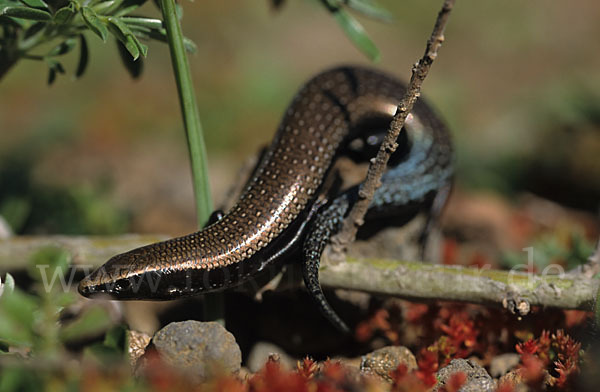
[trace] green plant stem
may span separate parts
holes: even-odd
[[[200,227],[207,221],[212,210],[212,204],[207,166],[206,151],[194,89],[189,65],[185,51],[182,32],[176,13],[174,0],[160,0],[172,62],[179,95],[184,124],[186,130],[193,177],[193,182],[196,201],[198,223]]]
[[[203,226],[208,219],[212,209],[212,203],[209,182],[206,153],[206,149],[201,127],[199,114],[188,61],[185,51],[184,40],[179,21],[177,17],[174,0],[159,0],[167,35],[167,39],[170,50],[172,63],[176,80],[184,123],[186,131],[192,171],[194,191],[196,202],[197,218],[199,227]],[[205,295],[204,319],[224,323],[224,311],[222,294]]]

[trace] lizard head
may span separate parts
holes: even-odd
[[[81,281],[78,287],[79,293],[86,297],[91,297],[105,295],[117,299],[133,299],[146,298],[150,299],[158,294],[157,292],[160,280],[160,275],[150,262],[150,257],[143,247],[128,252],[114,256],[110,260],[87,276]]]

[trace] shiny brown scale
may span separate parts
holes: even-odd
[[[221,219],[199,232],[133,250],[116,256],[83,280],[79,287],[80,292],[87,296],[97,293],[107,293],[119,299],[172,299],[180,296],[226,288],[244,281],[278,258],[299,241],[307,220],[312,216],[316,197],[332,163],[361,121],[373,116],[392,116],[404,89],[383,74],[360,68],[338,68],[323,73],[310,80],[300,91],[289,106],[271,145],[237,204]]]

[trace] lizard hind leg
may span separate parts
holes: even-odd
[[[333,309],[324,295],[319,280],[319,274],[320,258],[326,245],[330,242],[330,238],[340,230],[345,215],[349,208],[350,203],[348,198],[343,195],[336,199],[329,205],[324,208],[315,219],[310,230],[303,246],[304,258],[302,268],[305,285],[309,293],[321,312],[337,329],[346,334],[350,333],[350,329],[347,325]]]

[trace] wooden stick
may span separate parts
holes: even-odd
[[[353,207],[343,224],[342,230],[332,238],[333,250],[337,253],[342,253],[355,238],[358,229],[364,222],[364,216],[370,204],[376,190],[381,184],[381,176],[385,172],[389,158],[398,146],[396,142],[407,117],[419,97],[422,84],[432,65],[444,40],[444,31],[451,11],[456,0],[445,0],[436,20],[433,31],[427,43],[424,55],[413,67],[411,79],[404,97],[398,106],[388,132],[375,158],[371,160],[370,166],[365,180],[359,189],[359,199]]]

